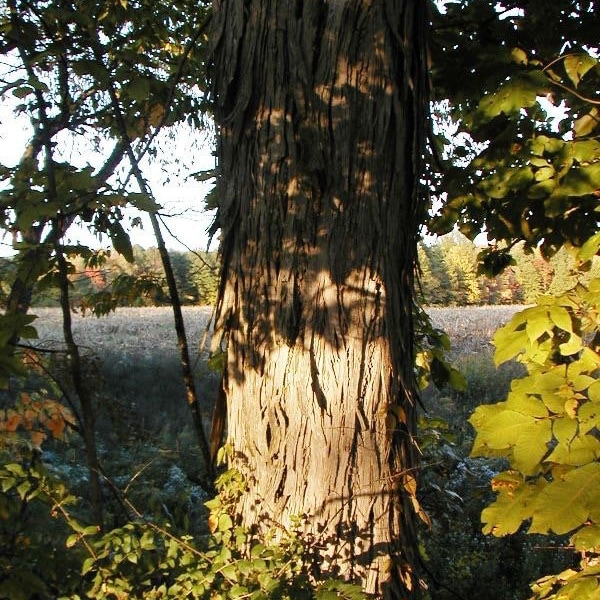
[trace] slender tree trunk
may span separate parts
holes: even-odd
[[[385,598],[407,598],[416,589],[415,560],[415,403],[412,337],[413,279],[421,204],[417,192],[426,115],[425,2],[420,0],[215,0],[213,18],[214,88],[219,139],[219,225],[222,233],[222,280],[214,340],[226,344],[227,358],[224,387],[228,408],[228,442],[233,448],[232,465],[244,474],[249,486],[238,507],[241,521],[260,530],[290,526],[295,516],[305,516],[307,533],[314,537],[322,568],[363,582],[367,591]]]
[[[60,242],[55,242],[55,251],[60,279],[60,302],[63,320],[63,334],[67,350],[67,358],[74,390],[80,400],[82,419],[82,436],[84,443],[86,462],[88,468],[90,499],[94,523],[103,529],[103,517],[104,507],[100,475],[101,470],[97,450],[95,426],[96,422],[95,408],[88,384],[84,379],[81,357],[78,346],[73,337],[71,310],[68,287],[68,267]]]

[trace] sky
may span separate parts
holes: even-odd
[[[160,214],[164,216],[163,236],[168,249],[183,251],[187,249],[206,250],[209,242],[207,231],[213,221],[213,213],[204,210],[204,199],[212,186],[211,182],[198,182],[191,175],[196,172],[215,168],[215,161],[212,151],[212,141],[208,135],[199,135],[182,128],[173,140],[166,137],[158,140],[158,159],[152,163],[144,161],[141,168],[160,207]],[[0,107],[0,165],[15,166],[26,147],[30,134],[28,119],[15,117],[9,104],[3,103]],[[132,243],[146,247],[157,246],[148,216],[133,209],[128,209],[123,225],[129,231]],[[95,247],[110,247],[110,239],[99,240],[83,227],[72,226],[66,237],[67,242],[79,242]],[[77,165],[93,164],[94,157],[89,150],[69,142],[62,148],[64,159]],[[11,237],[0,237],[0,257],[13,254]],[[130,229],[127,224],[136,217],[141,217],[142,226]],[[210,250],[215,250],[218,242],[215,238],[210,246]]]

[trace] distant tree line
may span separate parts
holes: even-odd
[[[439,306],[491,305],[498,304],[532,304],[543,294],[559,294],[571,288],[577,280],[573,256],[564,248],[547,260],[539,251],[525,252],[522,246],[517,246],[510,252],[515,262],[495,278],[490,278],[477,272],[479,247],[459,233],[450,233],[431,243],[419,244],[420,291],[425,304]],[[156,306],[169,304],[170,300],[157,248],[134,247],[134,260],[131,264],[117,252],[97,251],[90,257],[79,257],[71,265],[71,299],[76,307],[87,309],[110,302],[114,306]],[[217,253],[198,251],[171,251],[170,255],[182,301],[185,305],[212,305],[216,301],[218,286]],[[58,305],[58,292],[52,281],[53,274],[49,273],[46,278],[41,278],[34,295],[34,304],[40,306]],[[10,271],[15,269],[14,262],[8,258],[0,258],[0,304],[3,304],[8,290],[6,282],[11,280]],[[595,260],[585,277],[589,278],[600,275],[600,261]]]
[[[573,255],[563,248],[548,260],[538,251],[526,252],[521,245],[514,247],[511,252],[514,263],[493,279],[478,273],[478,255],[481,249],[459,233],[452,233],[441,237],[433,244],[420,243],[419,252],[421,293],[425,304],[441,306],[454,305],[519,304],[532,304],[543,294],[558,295],[571,288],[582,275],[576,273]],[[594,260],[589,271],[583,275],[586,280],[600,275],[600,261]]]
[[[133,246],[133,262],[128,262],[120,253],[107,251],[95,251],[88,256],[78,257],[71,262],[69,278],[71,287],[70,296],[73,306],[80,308],[94,310],[99,307],[98,313],[106,312],[106,308],[117,306],[155,306],[171,304],[158,249]],[[218,283],[217,252],[191,251],[170,251],[170,256],[182,303],[189,305],[213,305],[216,299]],[[33,304],[40,306],[58,305],[58,289],[51,284],[55,273],[49,273],[39,281],[34,294]],[[11,280],[10,271],[17,267],[11,258],[0,258],[0,305],[4,304],[8,290],[6,282]]]

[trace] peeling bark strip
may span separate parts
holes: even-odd
[[[384,598],[406,598],[415,587],[415,467],[416,463],[412,309],[416,238],[422,211],[417,192],[427,113],[426,61],[423,36],[427,20],[424,0],[215,0],[213,4],[213,78],[219,139],[219,207],[217,225],[221,228],[223,269],[215,339],[228,345],[224,388],[228,405],[228,441],[234,448],[233,465],[246,476],[250,488],[238,507],[242,521],[260,530],[290,525],[292,516],[307,515],[307,531],[318,540],[323,567],[363,581],[367,590]]]

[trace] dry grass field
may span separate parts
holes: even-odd
[[[145,307],[141,308],[120,308],[108,315],[100,318],[88,314],[84,317],[76,313],[73,318],[73,328],[75,339],[82,347],[99,352],[106,350],[145,355],[151,354],[177,352],[177,342],[173,322],[173,315],[171,307]],[[34,324],[37,330],[42,344],[60,346],[62,338],[62,318],[59,308],[34,308],[31,313],[38,316]],[[209,307],[184,307],[183,312],[190,349],[198,347],[207,330],[213,309]]]
[[[73,315],[74,336],[89,364],[88,382],[96,393],[100,415],[109,413],[109,429],[122,428],[119,416],[111,416],[118,408],[119,414],[127,414],[126,428],[139,431],[141,438],[145,435],[155,436],[166,427],[176,431],[189,426],[190,418],[180,373],[179,356],[171,309],[167,307],[146,307],[142,308],[121,308],[105,317]],[[499,400],[515,371],[493,367],[491,339],[497,327],[509,320],[519,307],[511,306],[432,308],[428,310],[434,326],[447,332],[452,342],[452,349],[448,354],[449,360],[463,372],[469,383],[468,391],[457,398],[443,390],[429,388],[423,396],[428,410],[442,413],[446,418],[453,413],[460,414],[464,420],[472,408],[480,403]],[[208,428],[220,375],[209,370],[206,363],[213,311],[212,307],[184,307],[183,311],[189,346],[195,368],[196,386],[205,422]],[[31,311],[39,317],[35,323],[40,338],[33,343],[42,348],[63,349],[61,312],[56,308],[38,308]],[[499,385],[489,386],[492,379]]]
[[[141,355],[178,352],[171,309],[167,307],[145,307],[141,308],[120,308],[108,316],[99,318],[89,315],[85,316],[75,315],[73,323],[75,338],[82,346],[98,352],[107,351]],[[452,342],[454,351],[457,355],[478,353],[490,349],[490,342],[497,327],[509,320],[521,306],[476,306],[463,307],[431,308],[427,311],[432,319],[434,326],[447,332]],[[190,348],[198,348],[210,326],[212,307],[184,307],[183,311]],[[32,312],[38,316],[35,325],[43,344],[61,345],[61,314],[58,308],[36,308]]]
[[[509,321],[516,312],[524,308],[523,306],[509,305],[510,306],[499,305],[497,306],[481,306],[459,307],[428,308],[427,312],[431,318],[434,326],[446,332],[450,337],[453,355],[457,356],[475,354],[492,350],[491,340],[497,328]]]

